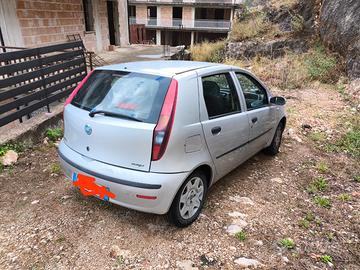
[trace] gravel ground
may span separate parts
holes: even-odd
[[[83,197],[77,189],[56,170],[57,158],[55,145],[38,144],[22,153],[16,165],[0,173],[0,269],[224,269],[239,269],[246,266],[261,269],[360,269],[360,184],[352,180],[354,176],[360,175],[359,163],[344,154],[324,153],[319,147],[319,143],[313,141],[300,126],[305,123],[311,125],[312,129],[325,131],[329,137],[338,135],[337,124],[351,113],[335,91],[327,89],[308,89],[303,91],[279,93],[288,97],[289,120],[282,149],[277,157],[269,157],[261,153],[251,159],[221,180],[210,190],[206,205],[198,221],[188,228],[178,229],[169,224],[166,217],[142,213],[103,202],[95,198]],[[307,192],[307,187],[318,176],[327,180],[328,186],[325,190],[316,192],[316,196],[327,197],[331,202],[331,208],[320,207],[314,203],[314,195]],[[245,240],[241,241],[227,231],[231,225],[240,226],[245,234]],[[285,238],[291,238],[295,245],[291,248],[283,247],[279,242]],[[321,262],[322,255],[331,255],[332,263]],[[345,193],[352,197],[348,200],[340,200],[339,195]],[[326,164],[326,168],[319,169],[319,164]]]

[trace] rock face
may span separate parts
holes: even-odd
[[[308,48],[306,41],[301,39],[285,39],[283,40],[274,40],[267,42],[252,41],[236,42],[230,42],[226,45],[225,52],[225,56],[229,58],[239,59],[246,58],[252,58],[258,55],[265,56],[272,58],[276,58],[284,55],[286,50],[291,50],[297,53],[306,52]]]
[[[337,0],[327,0],[323,2],[320,15],[320,34],[322,39],[327,46],[343,55],[346,59],[346,65],[348,76],[351,78],[360,78],[360,0],[345,0],[341,1]]]

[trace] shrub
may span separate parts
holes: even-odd
[[[320,44],[316,44],[314,49],[307,55],[305,63],[307,68],[308,73],[311,80],[317,80],[324,83],[335,82],[339,80],[340,73],[337,67],[337,60],[335,56],[331,54],[326,53],[325,47]]]
[[[223,60],[223,54],[225,43],[224,41],[210,42],[206,41],[192,46],[190,50],[191,50],[191,54],[192,60],[196,61],[215,62],[222,62]]]
[[[55,142],[56,141],[62,137],[63,136],[63,132],[62,128],[50,128],[46,130],[46,135],[50,140]]]

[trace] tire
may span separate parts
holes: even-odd
[[[207,180],[205,174],[201,171],[195,171],[186,179],[178,191],[172,203],[171,207],[169,211],[169,219],[175,226],[180,227],[184,227],[188,226],[195,221],[198,217],[202,209],[207,193]]]
[[[284,127],[283,123],[279,123],[279,125],[278,125],[275,133],[271,143],[268,147],[264,149],[264,152],[269,155],[273,155],[273,156],[279,153],[279,149],[281,144],[282,136],[283,130],[284,132]]]

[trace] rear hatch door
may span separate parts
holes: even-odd
[[[112,165],[149,172],[152,152],[153,133],[171,78],[131,72],[100,70],[94,72],[75,96],[71,103],[64,108],[64,142],[75,151],[87,157]]]

